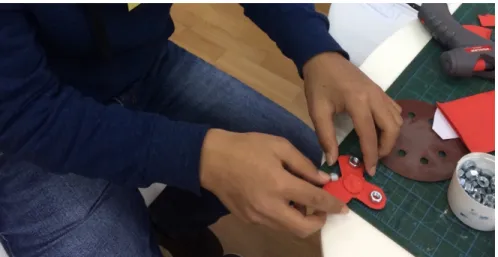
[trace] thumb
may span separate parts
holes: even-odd
[[[295,178],[290,178],[285,182],[288,187],[285,191],[285,195],[289,200],[302,205],[312,208],[316,211],[321,211],[327,213],[343,213],[347,211],[346,205],[338,199],[330,194],[326,191],[320,188],[313,186],[305,181]]]
[[[277,153],[281,160],[285,166],[286,170],[303,179],[314,184],[318,185],[322,185],[326,183],[330,180],[330,175],[320,170],[317,170],[311,161],[307,158],[297,149],[291,145],[291,146],[284,148]]]
[[[290,231],[301,238],[305,238],[314,233],[320,230],[324,225],[326,220],[326,216],[322,215],[314,215],[304,216],[298,211],[292,208],[286,208],[280,209],[279,214],[277,221],[280,226]]]
[[[336,161],[338,157],[338,145],[336,137],[336,133],[333,121],[333,116],[335,112],[334,108],[329,104],[319,105],[318,104],[312,108],[310,115],[315,126],[315,130],[317,134],[319,142],[323,149],[325,153],[326,162],[329,166],[333,165]]]

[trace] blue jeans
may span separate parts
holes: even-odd
[[[91,179],[75,174],[58,174],[41,168],[32,163],[23,161],[0,166],[0,241],[12,256],[34,257],[97,256],[103,257],[112,256],[161,256],[157,243],[151,233],[150,214],[138,190],[113,184],[103,180]],[[125,108],[161,113],[170,119],[209,124],[215,127],[242,132],[256,131],[285,137],[318,166],[322,155],[315,133],[305,124],[282,108],[244,84],[172,43],[168,43],[148,79],[137,84],[116,99]],[[228,213],[214,195],[204,190],[201,198],[172,188],[172,192],[154,203],[153,218],[166,230],[186,230],[209,226],[219,218]],[[172,214],[176,208],[180,215]]]

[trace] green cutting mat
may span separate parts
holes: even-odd
[[[449,208],[446,194],[449,182],[425,183],[405,179],[379,163],[376,175],[372,178],[367,177],[367,180],[383,188],[388,198],[386,208],[380,211],[371,210],[359,202],[353,200],[349,205],[352,210],[414,255],[422,257],[487,257],[494,256],[494,232],[480,232],[467,227],[456,218]],[[441,47],[435,42],[431,40],[388,90],[388,94],[395,99],[416,99],[425,101],[433,104],[437,101],[447,101],[494,89],[494,83],[477,78],[467,79],[450,78],[444,75],[439,65],[439,56],[442,51]],[[494,13],[494,4],[463,4],[454,15],[462,24],[478,24],[477,14]],[[340,147],[340,153],[361,156],[357,134],[352,132],[343,142]],[[338,171],[338,166],[328,167],[324,166],[322,169],[329,172],[334,172]]]

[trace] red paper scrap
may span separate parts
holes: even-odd
[[[480,21],[481,26],[488,27],[494,27],[495,25],[495,16],[491,14],[487,14],[483,15],[478,15],[479,23]]]
[[[464,143],[471,152],[492,152],[495,148],[495,110],[494,106],[495,98],[495,90],[467,97],[444,103],[437,103],[437,105],[440,110]]]
[[[475,25],[462,25],[464,28],[486,39],[491,39],[492,31],[492,29],[487,28]]]

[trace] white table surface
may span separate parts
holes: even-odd
[[[408,252],[351,210],[348,215],[329,215],[326,224],[321,232],[322,252],[324,257],[414,257]],[[387,90],[390,86],[430,40],[430,36],[417,19],[408,23],[382,42],[361,64],[359,68],[384,90]],[[354,129],[349,116],[340,116],[336,120],[337,141],[341,142]],[[332,10],[329,14],[329,21],[339,26],[348,26],[347,21],[335,19]],[[450,4],[450,12],[453,13],[461,4]],[[345,36],[331,32],[335,39]],[[368,29],[369,20],[365,20],[364,28]],[[343,41],[342,46],[348,51]]]

